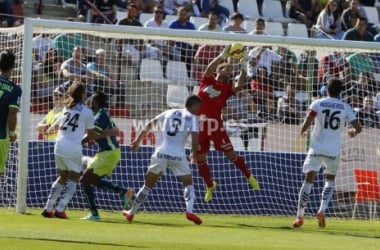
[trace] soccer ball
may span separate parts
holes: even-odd
[[[231,59],[238,60],[242,59],[242,58],[244,55],[244,46],[240,43],[233,43],[230,48],[229,51],[229,56]]]

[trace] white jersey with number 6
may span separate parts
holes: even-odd
[[[310,108],[310,112],[314,111],[316,115],[315,122],[311,137],[309,154],[319,154],[329,156],[337,156],[339,155],[345,129],[346,123],[350,123],[356,119],[355,115],[352,109],[348,104],[343,102],[336,98],[327,97],[327,98],[318,99],[311,104]]]
[[[199,132],[199,122],[198,117],[192,114],[185,109],[172,109],[163,112],[154,118],[158,120],[158,124],[161,125],[162,130],[159,136],[158,142],[156,146],[156,153],[159,152],[159,153],[174,156],[179,156],[181,157],[185,155],[185,149],[184,149],[187,138],[191,132]]]
[[[82,146],[81,141],[85,134],[86,130],[94,128],[94,118],[92,110],[83,104],[77,104],[71,108],[64,108],[62,117],[59,122],[59,129],[56,140],[54,152],[57,155],[64,157],[77,157],[82,155]]]

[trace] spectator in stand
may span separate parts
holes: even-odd
[[[278,99],[277,104],[277,118],[279,122],[287,124],[295,124],[299,125],[302,120],[303,115],[302,114],[304,109],[303,108],[303,104],[296,99],[296,87],[293,83],[288,83],[286,87],[286,95],[283,96]]]
[[[261,119],[257,117],[257,106],[254,102],[250,93],[250,90],[243,90],[232,96],[227,100],[226,106],[223,111],[223,115],[224,121],[228,121],[227,126],[227,130],[230,124],[239,126],[240,132],[240,137],[243,142],[245,150],[248,150],[249,143],[249,139],[256,137],[258,137],[258,128],[248,127],[247,125],[253,124],[261,122]]]
[[[116,0],[95,0],[94,4],[97,8],[97,9],[109,20],[107,21],[100,15],[93,9],[91,9],[91,13],[92,17],[91,22],[94,23],[103,23],[110,24],[108,21],[110,21],[112,23],[116,23],[116,19],[117,9]]]
[[[362,127],[371,128],[375,128],[379,129],[380,127],[380,122],[379,117],[376,112],[374,108],[374,105],[373,100],[371,96],[365,96],[363,100],[363,106],[357,113],[357,117]]]
[[[289,17],[297,20],[305,24],[309,30],[312,27],[315,22],[315,19],[313,11],[314,9],[314,1],[312,0],[289,0],[287,4],[289,7],[290,5],[289,12]]]
[[[350,55],[346,57],[346,60],[349,66],[350,73],[352,80],[357,80],[361,72],[375,72],[375,65],[369,53],[360,52],[356,52],[356,53]]]
[[[46,140],[55,140],[58,132],[59,126],[58,122],[61,117],[63,114],[64,103],[65,95],[65,91],[63,87],[59,86],[54,90],[53,97],[53,107],[37,125],[37,129],[38,133],[42,134],[42,138]]]
[[[267,33],[265,31],[265,20],[263,18],[259,18],[255,21],[255,25],[254,29],[248,34],[263,35],[267,35]]]
[[[319,82],[318,77],[319,61],[316,57],[316,50],[304,50],[300,57],[297,68],[298,68],[298,78],[302,84],[302,85],[307,87],[303,88],[307,91],[309,91],[310,90],[308,86],[310,84],[312,88],[312,93],[313,99],[316,99],[319,95]]]
[[[12,7],[12,1],[10,0],[3,0],[1,1],[0,2],[0,27],[13,27],[15,22],[15,18]]]
[[[166,78],[168,60],[179,61],[180,61],[181,57],[180,52],[175,49],[174,46],[170,46],[168,41],[158,39],[153,41],[152,40],[148,41],[151,47],[152,46],[158,48],[161,52],[163,57],[162,60],[163,75]],[[169,29],[169,24],[163,19],[164,15],[164,10],[162,6],[158,5],[154,7],[153,12],[153,17],[147,21],[144,25],[144,27]]]
[[[275,104],[275,98],[273,82],[267,69],[263,66],[259,66],[256,74],[252,77],[251,84],[251,88],[252,90],[254,103],[258,106],[258,112],[260,117],[266,120],[274,120],[276,115]]]
[[[316,31],[315,37],[318,38],[329,38],[336,39],[340,40],[344,34],[341,28],[341,15],[338,9],[338,1],[334,0],[329,0],[327,4],[323,10],[321,11],[319,15],[315,26],[317,30]]]
[[[63,58],[63,60],[66,60],[72,57],[72,53],[75,46],[79,46],[84,48],[86,47],[86,43],[85,42],[82,38],[82,34],[78,33],[67,33],[63,34],[60,34],[56,36],[53,40],[53,48],[55,48],[58,52],[59,56]]]
[[[182,7],[187,11],[188,17],[191,16],[199,16],[202,14],[201,13],[197,5],[195,0],[164,0],[164,7],[165,13],[170,15],[174,15],[178,14],[177,11],[179,7]]]
[[[150,45],[149,43],[145,44],[144,40],[140,39],[123,39],[118,42],[123,45],[121,46],[123,55],[125,60],[136,69],[137,73],[137,79],[140,79],[140,68],[141,62],[143,58],[149,58],[156,59],[162,61],[162,55],[161,50],[157,48]],[[119,25],[134,26],[143,26],[138,20],[137,18],[139,10],[137,6],[133,4],[129,4],[127,7],[127,17],[123,19],[119,22]]]
[[[346,31],[352,28],[354,28],[357,22],[357,18],[358,19],[361,17],[365,17],[365,13],[363,11],[360,7],[360,1],[358,0],[351,0],[349,8],[345,9],[342,14],[341,21],[342,19],[342,27],[344,31]]]
[[[20,0],[13,0],[12,10],[14,15],[15,19],[13,26],[19,26],[23,24],[24,20],[24,13],[23,6],[24,2]]]
[[[350,88],[345,92],[346,96],[344,97],[348,100],[347,101],[351,106],[356,107],[361,107],[366,96],[374,96],[376,92],[377,94],[378,89],[376,81],[374,78],[372,73],[367,71],[366,71],[359,73],[359,77],[357,81],[352,81],[351,84]]]
[[[174,46],[176,50],[180,51],[181,55],[181,61],[186,63],[187,73],[189,80],[191,77],[191,69],[194,56],[196,49],[191,44],[184,42],[176,42],[172,45]],[[187,12],[185,8],[184,7],[180,7],[179,9],[178,7],[178,19],[170,23],[169,28],[172,29],[195,30],[196,30],[194,24],[187,20]]]
[[[226,21],[230,15],[230,11],[225,7],[221,5],[220,4],[218,0],[200,0],[201,12],[201,16],[206,17],[208,16],[209,12],[213,11],[214,12],[218,15],[218,23],[219,25],[223,25]]]
[[[220,54],[223,49],[223,47],[218,45],[210,45],[204,44],[199,47],[194,57],[193,72],[193,79],[200,81],[202,75],[206,68],[211,62],[212,60]]]
[[[260,47],[255,47],[249,51],[248,55],[250,59],[250,61],[248,67],[248,76],[251,77],[255,76],[259,67],[264,67],[269,76],[272,74],[272,67],[274,63],[279,61],[283,58],[267,46],[262,46]]]
[[[244,19],[243,15],[240,13],[235,12],[235,13],[232,14],[230,20],[231,18],[230,24],[227,25],[223,27],[223,31],[227,32],[240,33],[247,33],[247,32],[242,26]]]
[[[79,81],[83,83],[87,83],[88,81],[88,73],[86,65],[83,62],[85,57],[86,51],[83,47],[77,46],[73,48],[72,57],[63,62],[60,68],[60,73],[65,81]]]
[[[53,41],[50,37],[50,34],[44,33],[43,33],[36,35],[33,39],[32,43],[33,49],[35,49],[38,54],[38,61],[42,61],[45,57],[46,52],[51,48],[53,47]]]
[[[197,29],[200,31],[223,31],[219,24],[218,23],[218,17],[216,13],[214,12],[209,12],[208,18],[208,22],[202,25]]]
[[[107,52],[103,49],[97,49],[95,53],[95,61],[91,62],[86,65],[90,83],[93,87],[93,91],[99,91],[107,95],[107,100],[113,100],[113,96],[117,93],[117,82],[113,78],[111,74],[111,70],[107,62],[106,57]]]
[[[55,88],[60,84],[59,80],[59,76],[60,68],[62,61],[58,55],[57,49],[50,48],[45,55],[44,59],[38,64],[37,68],[36,81],[34,85],[32,85],[32,90],[35,97],[37,101],[37,103],[42,102],[50,102]]]
[[[348,82],[351,80],[350,75],[348,71],[349,66],[345,58],[344,53],[342,53],[334,51],[333,53],[322,56],[319,67],[318,74],[318,80],[320,84],[326,84],[327,82],[327,75],[329,75],[333,78],[337,78],[337,79],[341,78],[341,74],[343,74],[344,79],[345,78],[344,82]]]
[[[344,40],[363,41],[374,41],[374,36],[367,30],[368,28],[368,22],[367,18],[363,17],[359,17],[357,20],[355,27],[350,29],[345,32],[342,39]]]

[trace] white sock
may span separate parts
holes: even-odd
[[[184,197],[186,205],[186,212],[193,213],[193,208],[194,204],[195,196],[194,186],[193,185],[189,185],[184,188]]]
[[[320,207],[318,212],[322,212],[324,214],[327,207],[332,197],[334,189],[335,183],[335,181],[328,180],[327,182],[326,180],[322,193],[322,198]]]
[[[60,212],[64,211],[68,203],[69,203],[73,196],[76,191],[77,183],[72,180],[68,180],[68,181],[66,184],[66,188],[64,193],[63,193],[61,198],[56,208],[57,211]]]
[[[146,198],[149,194],[151,190],[151,189],[145,186],[141,187],[136,196],[135,200],[132,205],[132,207],[129,212],[132,214],[138,213],[137,212],[142,204],[145,200]]]
[[[49,195],[48,198],[47,202],[44,209],[45,209],[49,212],[53,210],[54,204],[55,204],[63,189],[64,185],[60,184],[57,179],[52,185],[52,187]]]
[[[297,217],[302,218],[304,217],[306,207],[309,200],[309,196],[313,185],[312,183],[304,182],[303,181],[299,194],[298,206]]]

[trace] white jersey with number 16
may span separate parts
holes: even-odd
[[[311,137],[309,154],[310,153],[332,156],[337,156],[340,154],[340,150],[346,125],[356,119],[355,115],[352,109],[348,104],[343,102],[336,98],[327,97],[327,98],[318,99],[311,104],[310,109],[316,113],[315,123]]]

